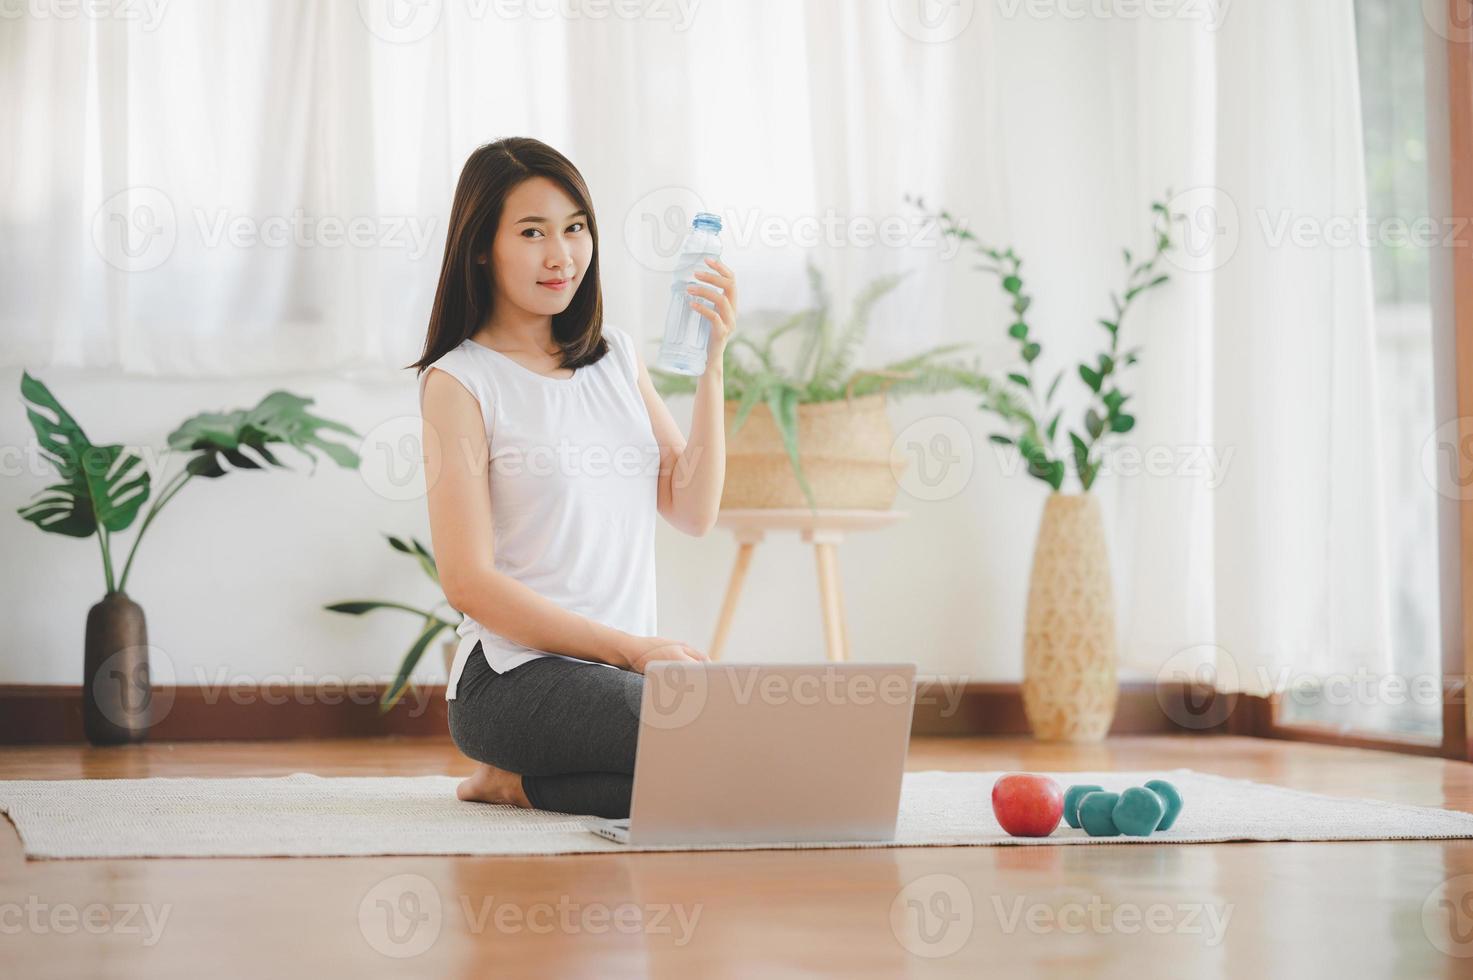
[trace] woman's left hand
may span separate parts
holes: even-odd
[[[705,261],[709,268],[695,272],[694,276],[704,282],[711,282],[716,288],[693,284],[688,287],[688,293],[692,296],[691,305],[711,322],[709,331],[707,367],[720,366],[726,345],[735,328],[737,316],[737,297],[735,273],[716,258],[707,257]],[[714,309],[696,300],[697,296],[704,297],[716,304]]]

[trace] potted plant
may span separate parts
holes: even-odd
[[[455,612],[442,598],[435,606],[427,610],[401,603],[383,600],[356,600],[339,602],[325,606],[327,610],[352,615],[361,615],[377,609],[396,609],[413,614],[421,620],[416,636],[402,660],[395,679],[380,697],[379,714],[386,713],[397,703],[408,686],[410,676],[426,650],[437,635],[446,628],[454,629],[456,622],[439,617],[438,612],[442,606]],[[415,559],[427,576],[440,588],[440,580],[435,559],[429,550],[412,536],[409,544],[391,535],[385,535],[392,549]],[[452,668],[455,642],[447,640],[442,648],[447,676]]]
[[[872,280],[854,302],[847,324],[835,324],[821,273],[810,259],[806,267],[814,305],[788,314],[755,313],[760,340],[738,333],[728,344],[723,358],[727,455],[721,508],[834,508],[889,509],[899,488],[896,478],[908,461],[893,452],[894,435],[886,413],[886,397],[960,389],[987,392],[992,384],[974,365],[938,360],[973,345],[949,343],[871,370],[852,367],[866,337],[872,307],[904,278],[906,273],[885,275]],[[695,392],[697,378],[651,369],[651,375],[662,396]],[[783,340],[787,351],[776,349]]]
[[[148,508],[119,575],[114,574],[112,535],[130,527],[152,494],[151,477],[137,451],[122,445],[94,445],[42,382],[23,371],[21,390],[42,454],[54,464],[63,481],[47,487],[18,513],[41,530],[77,538],[98,537],[105,577],[106,595],[89,610],[86,627],[83,686],[84,732],[94,745],[143,741],[151,723],[148,648],[144,611],[126,593],[127,579],[143,535],[167,503],[194,478],[218,478],[238,469],[262,469],[262,463],[290,469],[276,459],[268,446],[288,446],[308,456],[315,474],[314,445],[340,466],[355,468],[360,459],[348,446],[321,438],[322,429],[357,435],[349,426],[310,415],[304,409],[313,401],[284,391],[271,392],[253,409],[201,414],[189,419],[167,437],[169,449],[189,454],[183,470],[169,480]]]
[[[1169,282],[1159,263],[1172,246],[1172,216],[1164,202],[1152,203],[1152,247],[1143,258],[1123,249],[1124,279],[1122,291],[1111,293],[1111,313],[1097,321],[1105,333],[1105,349],[1091,360],[1078,364],[1073,375],[1087,388],[1087,405],[1077,425],[1066,426],[1067,449],[1059,450],[1063,410],[1054,406],[1057,392],[1068,371],[1059,370],[1045,386],[1036,371],[1043,349],[1029,317],[1031,301],[1022,273],[1022,258],[1011,248],[1002,250],[984,245],[943,210],[937,213],[944,234],[969,244],[984,261],[978,268],[996,277],[1010,306],[1009,331],[1022,363],[988,390],[980,407],[1002,420],[1005,430],[989,436],[994,443],[1018,449],[1029,473],[1051,487],[1038,531],[1030,577],[1025,629],[1023,697],[1025,712],[1036,738],[1053,741],[1094,742],[1106,736],[1117,702],[1115,616],[1112,584],[1101,510],[1092,491],[1108,440],[1129,432],[1136,424],[1120,382],[1125,369],[1136,363],[1141,348],[1121,349],[1121,327],[1140,296]],[[1065,476],[1073,472],[1078,491],[1064,491]]]

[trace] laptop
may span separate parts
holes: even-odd
[[[588,826],[593,833],[620,843],[644,845],[791,842],[880,841],[894,838],[915,697],[915,664],[749,664],[670,661],[652,664],[645,670],[630,815],[627,819],[600,819]]]

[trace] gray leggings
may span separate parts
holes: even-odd
[[[449,730],[456,745],[468,758],[522,775],[526,798],[538,809],[615,818],[629,816],[643,679],[640,673],[559,657],[540,657],[499,674],[489,666],[479,642],[474,647],[457,684],[456,697],[448,701]]]

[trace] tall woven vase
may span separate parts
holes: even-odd
[[[1109,729],[1117,703],[1116,642],[1113,592],[1101,511],[1094,494],[1053,494],[1046,503],[1036,542],[1026,612],[1023,695],[1025,713],[1034,736],[1041,740],[1079,743],[1101,741]]]

